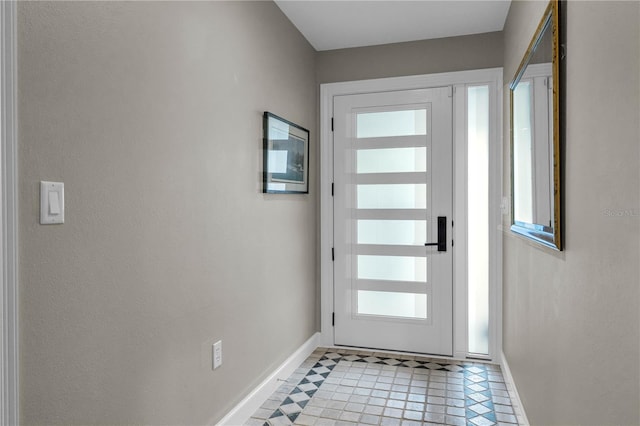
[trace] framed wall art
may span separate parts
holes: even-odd
[[[264,142],[263,157],[264,163],[263,182],[263,193],[308,193],[309,131],[289,121],[268,112],[264,112],[263,120],[264,132]]]

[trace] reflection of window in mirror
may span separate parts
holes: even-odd
[[[553,227],[552,197],[553,193],[553,122],[552,71],[550,62],[545,64],[529,65],[514,92],[514,135],[514,190],[514,219],[518,222],[533,223]]]
[[[514,174],[513,178],[514,192],[514,220],[517,222],[533,223],[533,203],[532,188],[533,184],[532,165],[532,142],[531,107],[532,103],[531,96],[531,84],[527,81],[521,80],[513,93],[513,150]]]

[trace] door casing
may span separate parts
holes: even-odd
[[[490,100],[489,205],[489,243],[490,247],[489,284],[489,353],[486,360],[499,361],[502,348],[502,214],[507,214],[502,207],[509,204],[502,197],[502,107],[503,101],[502,78],[503,68],[479,70],[323,84],[321,85],[320,126],[320,180],[321,216],[320,260],[321,274],[321,343],[326,346],[334,346],[332,321],[334,309],[332,249],[333,245],[333,201],[332,194],[333,172],[333,144],[332,121],[334,96],[377,92],[453,86],[454,166],[454,219],[456,224],[453,237],[455,239],[453,297],[453,359],[464,359],[468,357],[466,255],[466,86],[489,85]]]
[[[15,1],[3,1],[0,5],[0,69],[0,98],[2,114],[0,120],[1,151],[0,160],[0,236],[3,242],[0,247],[2,287],[0,295],[0,326],[2,333],[0,344],[0,362],[2,366],[0,373],[0,424],[14,425],[19,423],[19,318],[18,281],[17,272],[18,250],[17,171],[17,48],[17,5]]]

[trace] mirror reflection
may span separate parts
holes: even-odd
[[[554,87],[554,69],[557,64],[556,50],[557,42],[557,31],[554,31],[554,15],[557,11],[552,1],[511,86],[512,187],[513,219],[512,230],[558,250],[560,249],[559,232],[559,185],[557,135],[558,118],[557,113],[558,101],[557,92]]]
[[[540,43],[513,93],[514,114],[513,118],[514,158],[514,221],[519,222],[540,224],[552,228],[552,213],[551,209],[553,189],[552,184],[553,136],[553,123],[552,116],[553,108],[551,46],[550,28],[548,26]]]

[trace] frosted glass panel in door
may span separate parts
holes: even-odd
[[[393,173],[416,172],[425,172],[427,160],[426,147],[417,147],[415,148],[396,148],[374,149],[363,149],[357,151],[357,173]]]
[[[423,245],[427,235],[426,224],[426,220],[357,220],[357,240],[358,244],[395,245]]]
[[[357,113],[357,138],[387,137],[398,136],[426,135],[426,109],[418,109],[416,110],[408,110],[362,113]]]
[[[385,292],[359,290],[357,312],[358,314],[410,318],[423,319],[427,318],[427,294]]]
[[[426,209],[426,184],[363,184],[357,186],[357,209]]]
[[[357,261],[358,271],[357,275],[358,279],[382,280],[391,281],[426,282],[427,276],[426,257],[394,256],[357,255]]]

